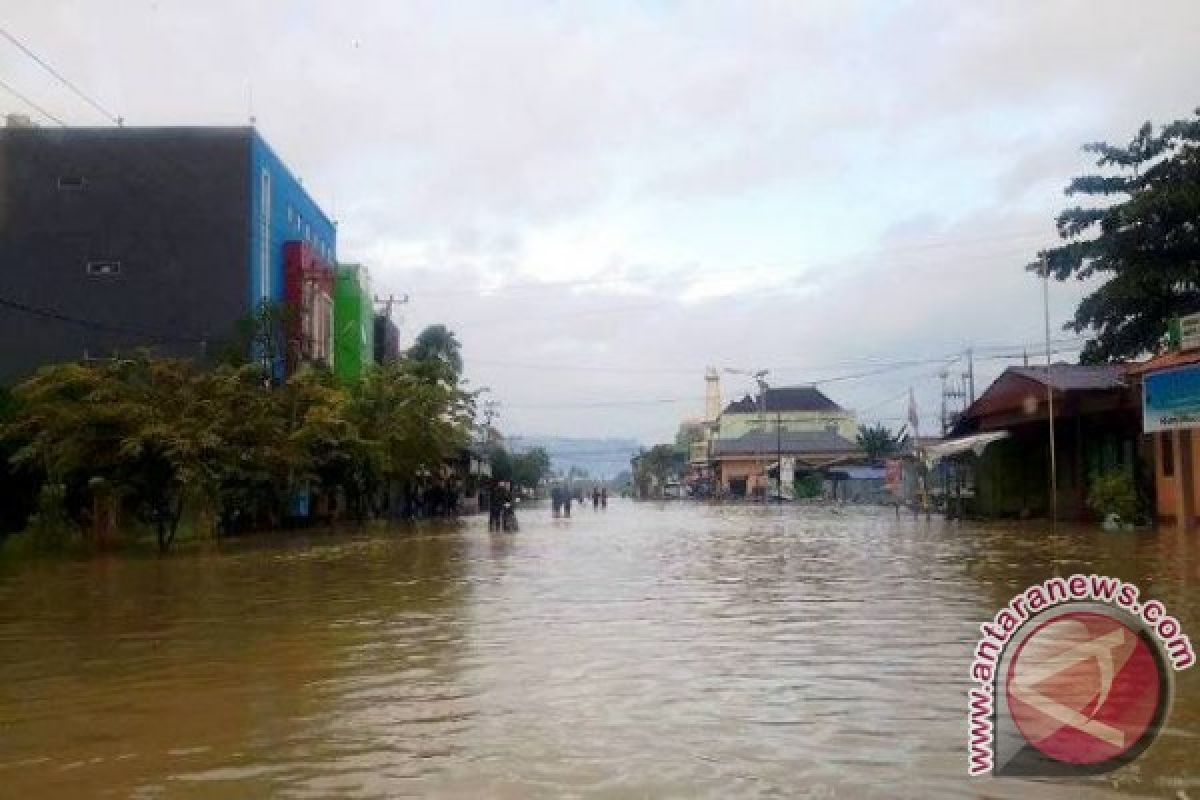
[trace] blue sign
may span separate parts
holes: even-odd
[[[1200,427],[1200,364],[1146,374],[1143,384],[1143,432],[1152,432]]]

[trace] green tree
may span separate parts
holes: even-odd
[[[387,482],[409,482],[426,473],[433,474],[449,458],[468,443],[470,427],[474,412],[474,400],[470,394],[462,390],[450,365],[439,359],[431,361],[404,359],[372,371],[356,391],[354,402],[356,418],[367,444],[367,452],[375,451],[372,457],[377,478]]]
[[[463,370],[463,362],[460,343],[454,333],[443,324],[434,324],[426,327],[417,337],[413,345],[408,352],[408,358],[424,362],[441,361],[450,366],[456,376],[461,375]]]
[[[500,444],[493,444],[489,453],[489,462],[492,479],[499,481],[508,481],[513,480],[514,474],[513,458],[509,451]]]
[[[257,366],[262,383],[275,383],[283,373],[285,365],[290,372],[299,365],[300,343],[297,335],[298,313],[296,309],[286,305],[263,300],[250,312],[237,322],[232,336],[218,350],[218,362],[238,369],[252,364]]]
[[[1095,154],[1101,173],[1078,176],[1067,186],[1066,195],[1093,197],[1093,204],[1065,209],[1057,218],[1058,233],[1066,243],[1042,253],[1050,272],[1057,280],[1107,278],[1099,287],[1081,301],[1068,328],[1093,335],[1081,352],[1081,362],[1094,363],[1134,358],[1160,349],[1171,317],[1200,311],[1200,110],[1196,117],[1174,122],[1156,131],[1148,121],[1125,147],[1101,143],[1086,144],[1083,151]],[[1027,268],[1041,272],[1041,259]]]
[[[647,450],[643,448],[633,460],[634,472],[634,483],[639,494],[644,497],[661,490],[662,486],[670,479],[679,477],[686,465],[687,457],[677,446],[670,444],[658,444]]]
[[[15,390],[22,409],[6,431],[24,444],[13,456],[13,463],[34,465],[44,473],[50,483],[88,495],[92,521],[103,537],[114,526],[119,506],[127,505],[154,525],[159,547],[165,551],[173,542],[188,494],[213,486],[215,454],[221,442],[208,398],[190,361],[155,359],[142,355],[132,359],[121,359],[87,365],[67,364],[44,368]]]
[[[293,407],[289,442],[295,449],[290,455],[292,470],[288,483],[290,488],[311,482],[320,490],[329,493],[342,490],[358,517],[363,518],[367,512],[367,494],[372,486],[371,475],[378,463],[374,458],[377,444],[364,438],[362,429],[353,415],[351,397],[337,386],[329,372],[305,367],[289,379],[286,389],[289,396],[286,401]]]
[[[903,431],[894,433],[885,425],[881,423],[872,426],[859,425],[856,443],[866,454],[869,459],[880,459],[901,452],[909,441],[909,435]]]
[[[544,477],[549,471],[551,463],[550,457],[543,447],[535,447],[526,452],[518,454],[512,457],[512,481],[518,485],[530,488],[536,488]]]

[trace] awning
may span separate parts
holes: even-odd
[[[925,453],[926,460],[930,463],[935,463],[945,458],[965,453],[969,451],[978,456],[982,454],[986,447],[992,443],[1010,436],[1010,432],[1003,430],[970,435],[944,441],[926,448]]]

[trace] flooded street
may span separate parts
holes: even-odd
[[[553,520],[548,510],[524,509],[519,535],[488,534],[482,517],[443,527],[250,539],[207,553],[5,564],[0,572],[0,796],[22,798],[138,797],[714,797],[1200,797],[1200,669],[1179,675],[1169,728],[1139,761],[1112,776],[1058,783],[966,779],[965,722],[970,657],[980,624],[1027,584],[1080,570],[1119,576],[1164,602],[1195,640],[1200,634],[1200,537],[1070,530],[1051,535],[1040,522],[977,526],[895,516],[889,511],[614,503],[604,513],[578,508],[572,520]]]

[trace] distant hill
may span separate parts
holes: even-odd
[[[542,436],[510,437],[507,443],[512,452],[523,452],[538,446],[544,448],[550,456],[552,468],[556,471],[566,473],[572,466],[585,470],[590,477],[609,479],[630,468],[630,459],[642,447],[637,440],[622,438],[577,438]]]

